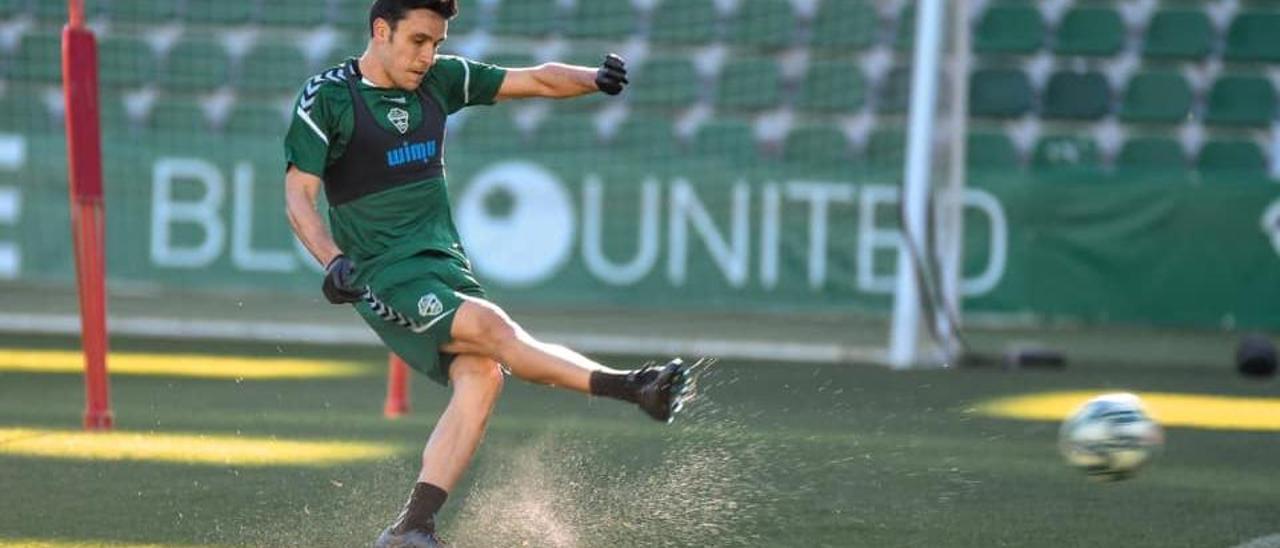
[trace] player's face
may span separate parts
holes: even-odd
[[[432,65],[439,46],[446,38],[448,23],[446,19],[428,9],[416,9],[408,12],[406,18],[399,21],[393,32],[388,25],[380,21],[375,31],[375,42],[381,51],[380,59],[384,68],[394,87],[409,90],[417,89]]]

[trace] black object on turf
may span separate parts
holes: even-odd
[[[625,60],[617,54],[610,53],[606,57],[602,65],[597,71],[595,82],[599,90],[609,95],[618,95],[629,82],[625,65]]]
[[[1277,352],[1274,343],[1265,335],[1254,333],[1245,335],[1238,344],[1236,354],[1236,365],[1239,372],[1244,375],[1254,377],[1267,377],[1275,374],[1277,370]]]
[[[690,366],[685,364],[680,358],[675,358],[661,366],[647,366],[629,374],[639,387],[636,396],[639,407],[652,418],[661,422],[671,422],[675,415],[682,409],[684,404],[691,396]]]
[[[355,275],[355,268],[353,263],[343,255],[337,255],[326,267],[326,274],[322,286],[322,291],[327,300],[333,304],[345,304],[357,302],[361,299],[364,293],[363,288],[356,288],[352,286]]]

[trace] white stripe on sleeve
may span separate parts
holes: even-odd
[[[314,122],[306,111],[299,107],[296,111],[296,113],[319,137],[327,146],[329,142],[327,137]]]

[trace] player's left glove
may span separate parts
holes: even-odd
[[[338,255],[326,266],[326,274],[322,287],[323,294],[331,304],[347,304],[357,302],[363,297],[364,289],[351,286],[355,277],[355,267],[351,260],[343,255]]]
[[[629,82],[625,65],[625,60],[617,54],[611,53],[606,56],[602,65],[597,71],[595,82],[599,90],[609,95],[618,95]]]

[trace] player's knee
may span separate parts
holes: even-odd
[[[451,369],[451,376],[455,385],[464,387],[469,390],[481,391],[490,395],[497,395],[503,388],[505,376],[498,362],[488,359],[465,359],[459,358]]]

